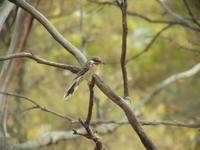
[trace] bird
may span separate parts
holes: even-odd
[[[64,96],[65,100],[68,100],[74,93],[77,89],[79,85],[83,80],[87,80],[90,81],[92,77],[97,71],[100,66],[101,65],[105,63],[100,59],[102,58],[97,57],[93,57],[87,61],[83,66],[79,72],[78,71],[77,75],[74,79],[71,85],[68,89],[65,95]]]

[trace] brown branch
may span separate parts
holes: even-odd
[[[161,29],[153,38],[143,50],[137,54],[133,56],[128,59],[127,59],[126,63],[130,62],[130,61],[135,59],[139,57],[145,53],[148,52],[151,47],[155,42],[160,35],[165,31],[174,25],[170,24],[166,26]]]
[[[94,89],[93,89],[95,85],[95,78],[92,77],[92,79],[90,83],[89,84],[90,96],[89,101],[88,112],[87,117],[85,123],[85,124],[89,125],[92,117],[93,108],[94,98]]]
[[[94,75],[96,83],[96,84],[102,92],[116,104],[123,110],[126,115],[127,118],[130,124],[134,130],[135,130],[144,146],[148,149],[155,150],[157,149],[153,142],[150,139],[143,130],[135,115],[133,110],[130,104],[122,99],[122,98],[117,95],[111,90],[109,86],[108,86],[96,75]]]
[[[8,0],[11,2],[24,9],[37,19],[47,30],[57,42],[61,45],[76,58],[79,62],[81,64],[85,63],[87,61],[86,57],[82,54],[80,50],[64,38],[57,30],[49,21],[46,17],[45,17],[38,11],[33,7],[25,1],[21,0]]]
[[[94,131],[90,128],[89,124],[84,123],[80,118],[79,121],[82,126],[83,126],[86,131],[86,134],[80,133],[76,130],[74,128],[73,131],[74,133],[73,134],[85,137],[86,138],[93,141],[96,145],[94,149],[95,150],[106,150],[105,146],[103,145],[100,139],[97,134],[98,133],[92,132]]]
[[[20,94],[12,93],[8,92],[4,92],[0,91],[0,95],[1,94],[9,96],[12,96],[20,98],[30,102],[35,106],[34,109],[36,109],[36,108],[41,110],[42,111],[47,112],[54,115],[69,121],[71,122],[75,122],[74,119],[70,118],[72,117],[67,116],[55,111],[48,108],[44,106],[42,106],[39,104],[34,100],[30,98]]]
[[[51,66],[58,68],[65,69],[71,71],[73,73],[77,73],[80,69],[77,67],[70,65],[59,63],[54,62],[46,60],[34,55],[35,54],[24,52],[20,52],[22,53],[17,53],[8,55],[3,57],[0,57],[0,61],[3,61],[13,59],[26,57],[36,61],[38,63]]]
[[[127,22],[127,0],[124,0],[120,2],[121,1],[117,0],[117,3],[120,9],[121,9],[122,17],[122,40],[121,57],[121,67],[123,80],[124,92],[124,98],[128,98],[129,96],[128,82],[126,66],[126,59],[127,43],[127,35],[128,31]]]

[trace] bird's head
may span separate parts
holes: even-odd
[[[93,57],[89,60],[90,64],[95,65],[100,65],[105,63],[102,61],[103,60],[98,57]]]

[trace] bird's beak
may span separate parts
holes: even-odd
[[[101,64],[105,64],[105,62],[103,61],[101,61]]]

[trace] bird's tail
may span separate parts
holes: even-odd
[[[74,81],[70,87],[68,89],[65,95],[64,96],[65,100],[68,100],[73,94],[77,89],[79,85],[80,81],[80,79],[78,78],[75,80]]]

